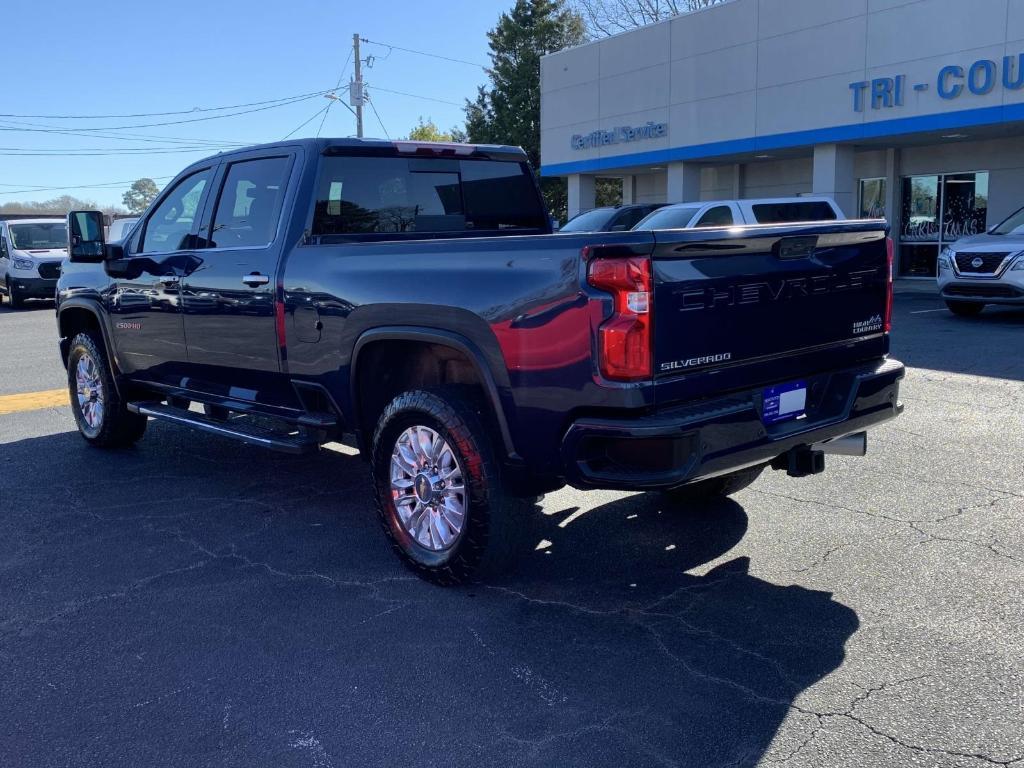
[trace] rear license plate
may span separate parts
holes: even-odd
[[[763,393],[763,410],[762,419],[765,424],[772,424],[783,421],[798,418],[805,414],[807,389],[806,382],[794,382],[765,389]]]

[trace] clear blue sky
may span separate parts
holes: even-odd
[[[171,3],[103,0],[7,0],[3,3],[4,59],[0,105],[0,120],[0,202],[43,200],[66,194],[117,205],[128,184],[90,189],[83,185],[128,181],[147,176],[162,184],[188,163],[218,150],[166,151],[212,141],[252,143],[279,140],[328,103],[323,97],[239,116],[179,124],[107,131],[124,139],[25,131],[16,129],[58,127],[69,131],[185,120],[219,114],[210,112],[159,117],[61,121],[28,115],[116,115],[189,110],[264,101],[333,88],[351,49],[353,32],[372,40],[487,65],[487,32],[513,0],[459,0],[442,4],[413,0],[366,1],[344,0],[178,0]],[[364,77],[386,130],[394,137],[405,135],[422,115],[446,129],[463,121],[461,105],[487,77],[481,69],[364,43],[362,54],[377,57]],[[347,136],[355,133],[354,115],[337,103],[328,114],[321,136]],[[101,156],[13,156],[12,150],[122,152],[128,148],[145,151]],[[369,108],[364,119],[366,136],[385,134]],[[374,90],[374,86],[454,103],[449,104]],[[320,124],[319,117],[293,135],[313,136]],[[68,187],[64,189],[21,191],[34,187]],[[347,84],[352,68],[350,63],[342,82]]]

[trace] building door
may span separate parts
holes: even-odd
[[[937,257],[942,248],[955,242],[961,238],[986,231],[989,175],[986,171],[954,174],[938,174],[902,178],[902,198],[899,240],[899,275],[914,277],[935,277]]]

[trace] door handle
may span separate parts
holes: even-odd
[[[255,272],[242,277],[242,281],[246,286],[254,287],[268,284],[270,280],[269,276]]]

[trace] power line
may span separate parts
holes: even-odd
[[[336,82],[335,91],[340,89],[345,74],[352,59],[354,49],[350,48],[348,55]],[[339,100],[335,92],[335,98],[328,103],[327,109],[323,111],[323,116],[316,132],[316,138],[319,138],[321,132],[331,108],[336,100]]]
[[[268,106],[264,106],[223,114],[173,121],[115,126],[108,126],[93,128],[77,128],[76,130],[86,132],[93,132],[152,127],[156,127],[208,121],[233,117],[264,111],[303,102],[329,93],[329,91],[320,91],[313,94],[292,99],[288,101],[274,103]],[[57,132],[64,130],[56,127],[48,127],[48,129],[14,128],[0,128],[1,131],[21,130],[31,132]]]
[[[70,128],[62,128],[36,123],[29,123],[18,121],[0,121],[0,128],[5,128],[13,132],[21,131],[90,138],[100,138],[121,141],[134,141],[154,143],[164,142],[169,143],[200,144],[207,144],[214,147],[219,146],[242,146],[245,142],[214,139],[173,137],[134,133],[104,134],[96,131],[84,132]],[[37,129],[30,131],[22,126]]]
[[[98,153],[108,154],[129,155],[199,151],[213,152],[218,147],[211,147],[207,145],[196,145],[192,146],[148,147],[128,147],[108,148],[104,147],[58,148],[34,148],[12,147],[0,147],[0,154],[16,156],[22,154],[29,156],[74,156],[83,155],[87,156]]]
[[[204,153],[211,154],[214,148],[204,146],[192,148],[184,148],[178,147],[171,149],[152,149],[138,150],[134,152],[114,149],[82,152],[66,152],[60,151],[52,153],[36,151],[0,151],[0,156],[35,157],[74,157],[107,156],[141,156],[163,154],[194,153]]]
[[[267,100],[233,105],[203,108],[197,107],[187,110],[160,112],[105,115],[25,115],[9,113],[0,113],[0,118],[15,118],[67,120],[76,119],[86,120],[97,119],[115,119],[171,116],[216,111],[232,110],[265,105],[288,101],[294,99],[310,97],[322,94],[324,90]]]
[[[114,187],[134,183],[136,179],[122,181],[66,186],[34,187],[5,191],[0,191],[0,195],[15,194],[25,194],[49,191],[62,191],[72,189],[93,189]],[[165,176],[161,177],[150,177],[154,181],[162,181],[174,178],[174,176]],[[14,186],[12,185],[2,185],[5,186]]]
[[[327,108],[323,113],[323,116],[321,120],[315,135],[316,138],[319,138],[324,125],[330,110],[334,103],[333,101],[328,103]]]
[[[334,102],[329,102],[326,106],[319,110],[298,126],[283,137],[281,141],[288,139],[306,125],[313,121],[317,117],[324,113],[326,117],[326,113]]]
[[[459,103],[437,98],[427,96],[383,88],[379,86],[373,86],[367,85],[367,88],[387,93],[436,102],[450,105],[458,107],[462,107],[465,105]]]
[[[365,38],[361,38],[362,42],[382,46],[391,49],[447,61],[466,65],[487,70],[489,67],[478,63],[427,52],[370,40]]]
[[[387,139],[390,140],[390,136],[379,115],[372,99],[367,99],[368,103],[370,104],[371,108]]]

